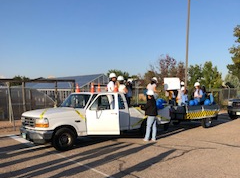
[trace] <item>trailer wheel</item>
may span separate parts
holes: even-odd
[[[75,134],[74,133],[71,129],[67,128],[59,128],[61,129],[57,130],[53,137],[52,142],[53,147],[57,150],[60,151],[64,151],[68,150],[72,148],[75,142],[76,138]]]
[[[210,118],[203,118],[201,122],[202,127],[205,128],[209,128],[210,127],[212,123],[212,119]]]

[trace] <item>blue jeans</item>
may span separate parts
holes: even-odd
[[[147,121],[146,131],[145,138],[143,139],[148,140],[149,140],[151,129],[152,127],[152,140],[156,140],[157,128],[156,121],[157,123],[155,116],[148,116]]]

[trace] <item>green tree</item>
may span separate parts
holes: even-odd
[[[157,77],[158,79],[157,75],[158,75],[154,70],[153,68],[152,70],[148,70],[144,75],[143,79],[141,83],[142,86],[146,87],[149,82],[150,84],[150,82],[153,77]]]
[[[107,75],[108,77],[110,73],[114,73],[118,76],[120,76],[120,75],[124,77],[124,78],[126,81],[129,77],[129,73],[127,72],[123,72],[120,70],[114,69],[112,69],[108,71]]]
[[[202,69],[202,74],[201,85],[205,85],[204,86],[209,89],[213,88],[217,88],[221,87],[222,84],[221,73],[219,73],[216,66],[214,68],[211,61],[208,61],[207,63],[206,61]]]
[[[194,66],[190,65],[188,72],[189,80],[189,85],[188,85],[190,89],[194,87],[194,83],[198,81],[203,87],[203,84],[206,88],[210,89],[211,88],[217,88],[221,87],[222,84],[221,73],[219,73],[217,67],[215,66],[214,68],[211,61],[207,61],[202,68],[202,65],[197,65],[197,64]]]
[[[15,86],[22,85],[22,81],[25,81],[30,79],[27,77],[18,75],[18,76],[13,77],[13,81],[14,80],[18,82],[13,82],[12,81],[11,86]]]
[[[239,81],[240,81],[240,45],[234,45],[234,46],[229,49],[229,52],[233,55],[232,58],[233,64],[231,64],[227,65],[227,67],[229,71],[230,74],[237,76]],[[234,29],[234,34],[233,34],[237,39],[234,41],[238,44],[240,43],[240,25],[237,25]]]
[[[237,76],[231,74],[227,74],[224,80],[225,84],[229,86],[231,88],[239,88],[240,86],[239,80]]]
[[[189,89],[194,87],[194,83],[198,81],[199,82],[201,81],[202,77],[202,66],[200,65],[195,64],[197,65],[192,66],[194,65],[190,65],[188,69],[188,76],[189,80],[188,83],[188,87]]]

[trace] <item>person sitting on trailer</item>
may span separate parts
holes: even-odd
[[[207,94],[206,87],[204,86],[202,86],[201,89],[203,93],[202,98],[200,100],[200,104],[203,105],[205,100],[207,99]]]
[[[194,100],[195,100],[199,101],[197,102],[200,103],[200,101],[203,95],[203,92],[201,88],[200,87],[200,83],[199,82],[195,82],[194,86],[195,88],[193,95],[194,96]]]
[[[169,100],[169,104],[175,106],[177,105],[177,101],[176,97],[178,96],[178,91],[176,90],[166,90],[167,95]]]
[[[184,85],[182,88],[181,86],[181,106],[184,106],[188,104],[188,91],[189,90],[185,89]]]

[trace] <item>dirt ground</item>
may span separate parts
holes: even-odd
[[[16,120],[14,125],[14,122],[6,121],[0,121],[0,134],[6,133],[9,132],[19,132],[19,131],[21,124],[21,120]],[[15,128],[14,126],[15,124]]]

